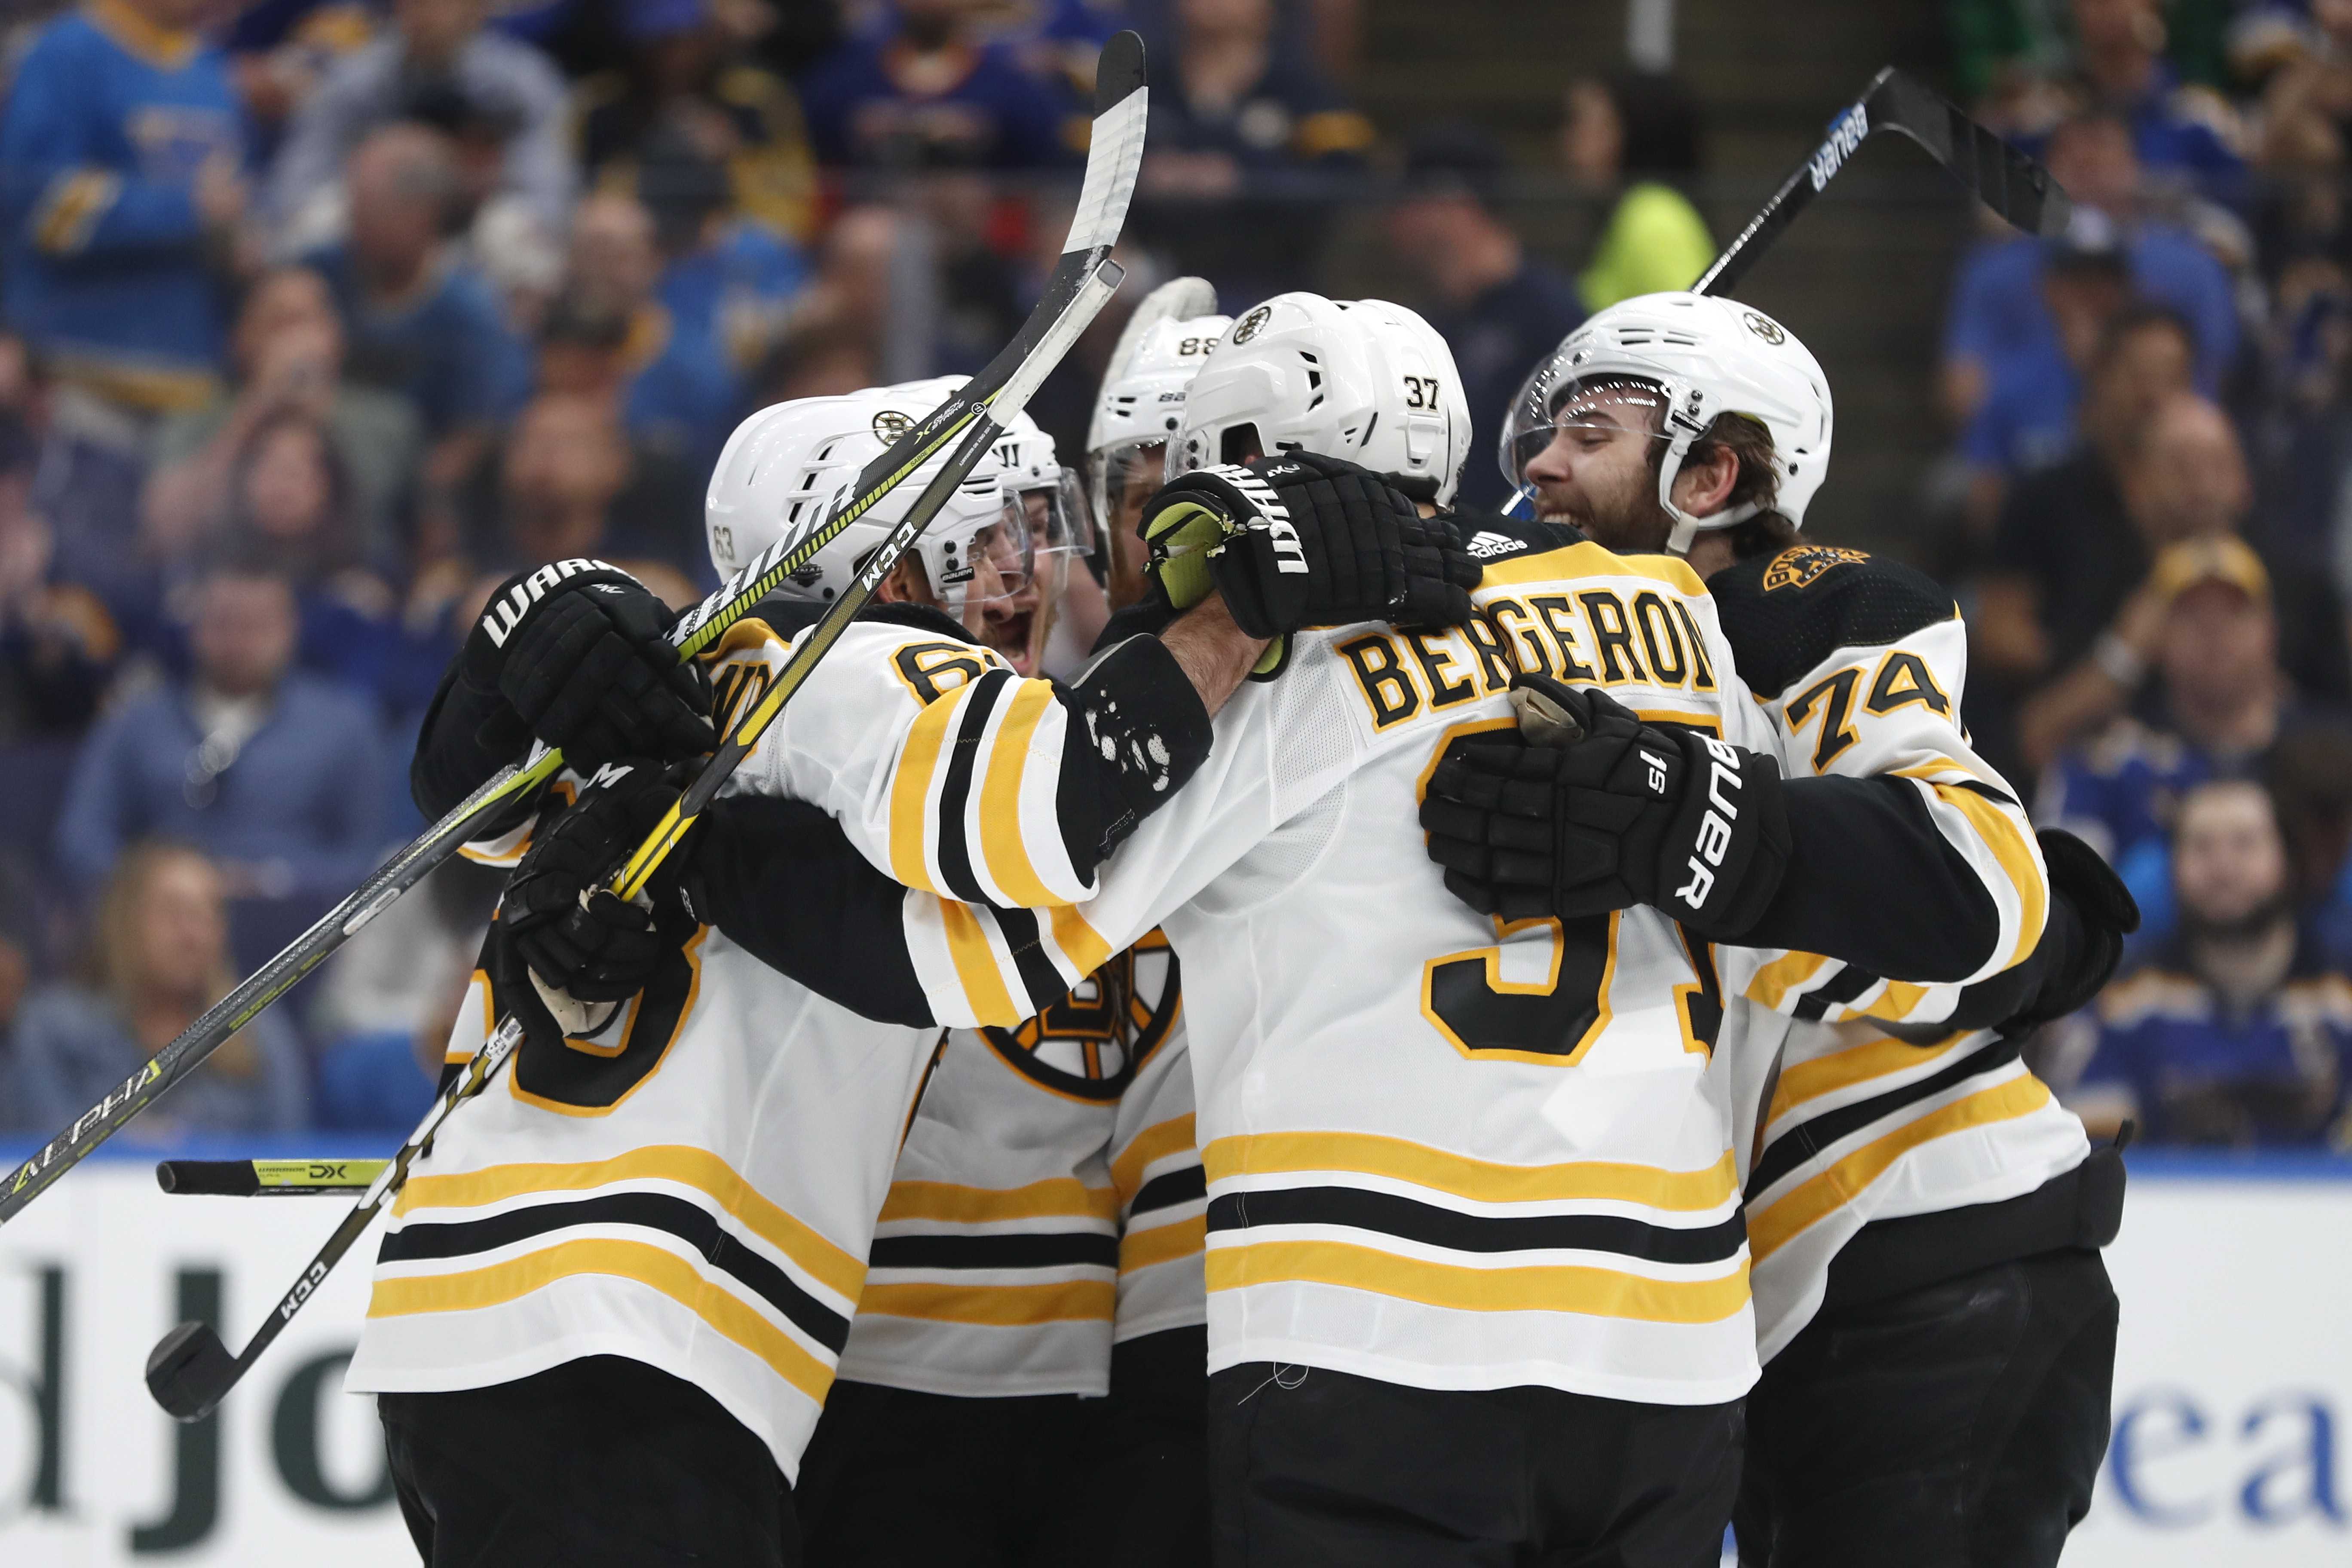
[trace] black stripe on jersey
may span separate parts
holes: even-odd
[[[1751,1203],[1789,1173],[1838,1142],[1903,1108],[1936,1095],[1971,1078],[1996,1070],[2019,1058],[2019,1047],[2013,1040],[2002,1038],[1948,1065],[1938,1072],[1897,1089],[1810,1119],[1770,1142],[1753,1172],[1744,1195]]]
[[[1055,1233],[935,1234],[876,1237],[869,1253],[870,1268],[1006,1269],[1086,1266],[1117,1268],[1119,1243],[1115,1236],[1091,1232]]]
[[[1129,1209],[1129,1215],[1139,1215],[1201,1199],[1205,1195],[1205,1171],[1201,1165],[1195,1164],[1169,1172],[1146,1183],[1138,1192]]]
[[[383,1263],[451,1258],[486,1252],[573,1226],[622,1225],[662,1231],[686,1241],[710,1263],[763,1299],[809,1337],[837,1354],[846,1341],[850,1321],[802,1289],[788,1274],[728,1232],[709,1211],[681,1198],[660,1193],[618,1193],[575,1200],[534,1205],[479,1220],[457,1223],[413,1223],[386,1236],[378,1257]]]
[[[2016,808],[2020,803],[2011,795],[1984,782],[1972,779],[1945,781],[1948,787],[1965,789],[2004,805]]]
[[[1060,973],[1045,952],[1037,914],[1031,910],[997,908],[992,910],[1021,976],[1025,992],[1035,1007],[1041,1010],[1070,993],[1071,981]]]
[[[1745,1239],[1744,1217],[1738,1212],[1714,1225],[1688,1229],[1656,1226],[1625,1216],[1600,1215],[1549,1215],[1516,1217],[1469,1215],[1394,1194],[1339,1185],[1251,1191],[1220,1195],[1209,1204],[1207,1224],[1210,1231],[1230,1231],[1268,1226],[1309,1225],[1346,1226],[1454,1250],[1487,1254],[1533,1250],[1598,1250],[1664,1264],[1706,1264],[1734,1258]]]
[[[1801,996],[1793,1016],[1805,1021],[1819,1021],[1831,1005],[1852,1003],[1881,977],[1850,964],[1817,989]]]
[[[974,875],[964,825],[972,776],[985,731],[1004,687],[1014,679],[1009,670],[995,668],[982,676],[958,721],[937,808],[940,869],[950,893],[969,904],[987,901]]]

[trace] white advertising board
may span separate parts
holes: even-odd
[[[329,1281],[212,1421],[183,1428],[153,1407],[140,1377],[152,1342],[184,1316],[211,1315],[238,1346],[342,1213],[345,1200],[173,1198],[159,1193],[145,1162],[106,1158],[79,1170],[0,1232],[0,1562],[11,1568],[82,1568],[163,1562],[194,1565],[324,1562],[344,1568],[403,1568],[416,1562],[394,1507],[370,1401],[342,1394],[340,1380],[364,1307],[370,1241]],[[2124,1302],[2113,1441],[2093,1512],[2068,1544],[2066,1568],[2344,1565],[2352,1562],[2341,1441],[2352,1395],[2352,1167],[2257,1162],[2220,1176],[2211,1163],[2137,1159],[2125,1230],[2107,1259]],[[321,1142],[312,1152],[353,1155],[381,1151]]]

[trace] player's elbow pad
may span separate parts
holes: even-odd
[[[1064,747],[1059,784],[1059,816],[1071,868],[1081,879],[1091,879],[1099,863],[1192,776],[1209,755],[1213,735],[1209,713],[1179,661],[1157,637],[1130,637],[1101,657],[1078,682],[1055,691],[1069,712],[1069,737]]]

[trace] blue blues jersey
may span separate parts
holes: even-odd
[[[876,167],[957,167],[1032,169],[1074,163],[1083,143],[1084,111],[1064,85],[1025,68],[1014,45],[1003,39],[966,47],[965,69],[954,84],[937,93],[917,94],[900,87],[895,73],[905,46],[897,39],[866,36],[850,38],[814,68],[799,86],[811,142],[823,163]]]
[[[808,281],[811,270],[804,251],[763,224],[740,220],[730,225],[714,244],[673,261],[662,271],[656,294],[680,332],[719,343],[737,370],[749,370],[778,331],[790,301]]]
[[[194,189],[197,171],[216,153],[243,159],[244,121],[221,56],[191,35],[165,34],[114,0],[99,3],[53,22],[32,46],[12,86],[0,127],[0,203],[5,220],[5,312],[10,322],[67,369],[131,405],[160,410],[198,405],[210,396],[223,348],[224,302],[205,262]]]
[[[2104,1101],[2111,1111],[2137,1118],[2157,1142],[2305,1145],[2332,1139],[2343,1115],[2345,1070],[2352,1042],[2352,982],[2307,950],[2298,954],[2283,984],[2250,1005],[2236,1005],[2200,976],[2176,944],[2140,972],[2110,987],[2100,1002],[2097,1047],[2072,1098],[2080,1107]]]

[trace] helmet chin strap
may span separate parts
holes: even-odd
[[[1692,394],[1690,409],[1686,414],[1679,406],[1670,407],[1667,422],[1672,431],[1668,448],[1660,464],[1657,500],[1673,522],[1665,548],[1668,552],[1678,556],[1686,555],[1698,532],[1732,527],[1759,513],[1764,508],[1752,500],[1699,518],[1680,508],[1672,499],[1672,490],[1689,450],[1704,433],[1707,423],[1698,417],[1698,395]]]

